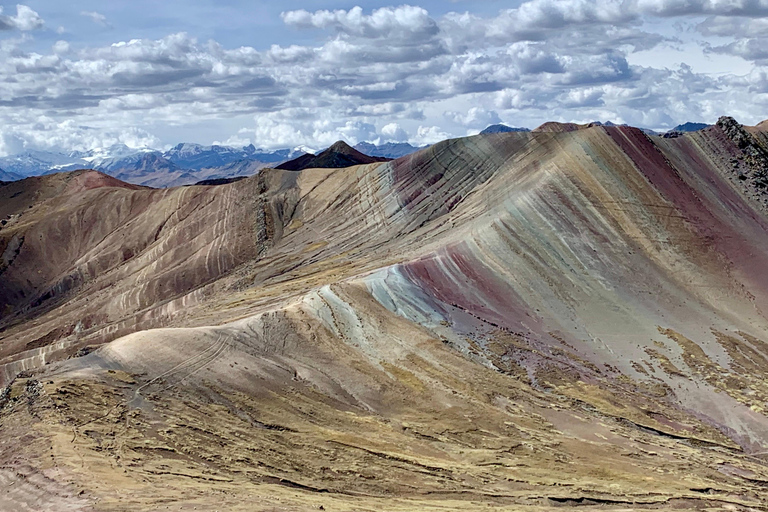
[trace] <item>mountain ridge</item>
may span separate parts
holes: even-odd
[[[768,321],[768,229],[764,191],[757,184],[768,162],[765,132],[755,133],[728,117],[714,126],[674,138],[653,137],[633,127],[595,125],[585,129],[489,134],[444,141],[396,160],[347,168],[271,169],[229,184],[155,190],[124,184],[93,170],[57,174],[0,185],[0,255],[0,377],[7,390],[0,399],[5,447],[0,453],[0,466],[21,472],[19,459],[38,472],[55,465],[51,480],[72,486],[71,495],[120,510],[154,510],[170,502],[183,509],[248,509],[255,494],[263,508],[404,510],[533,509],[590,503],[612,511],[632,507],[711,509],[718,504],[764,509],[767,471],[761,454],[768,449]]]
[[[165,151],[148,148],[131,148],[123,144],[117,144],[110,147],[86,151],[59,152],[31,150],[18,154],[0,158],[0,167],[7,173],[5,178],[9,179],[62,171],[92,168],[110,172],[117,170],[122,171],[120,177],[140,184],[163,187],[189,184],[208,179],[219,179],[253,174],[262,168],[275,166],[295,158],[308,151],[299,148],[270,150],[258,149],[252,144],[240,148],[216,144],[208,145],[182,142]],[[180,172],[172,173],[165,179],[159,171],[152,177],[141,182],[142,174],[132,177],[130,171],[147,171],[147,169],[133,169],[142,154],[157,153],[179,168]],[[354,148],[369,156],[389,158],[398,158],[424,148],[405,143],[389,142],[377,145],[369,142],[359,142]],[[545,123],[535,130],[571,130],[604,124],[599,122],[580,125],[572,123]],[[668,137],[691,129],[700,129],[708,125],[701,123],[685,123],[667,132]],[[528,130],[524,128],[512,128],[499,123],[488,127],[480,133],[486,133],[490,130]],[[643,129],[650,134],[657,134],[651,130]],[[607,122],[604,126],[613,126],[613,123]],[[746,127],[750,129],[760,130],[758,127]],[[164,164],[163,168],[169,168],[168,164]]]
[[[181,143],[165,152],[148,148],[133,149],[121,144],[108,148],[81,152],[63,153],[32,151],[0,159],[1,163],[17,176],[22,177],[72,170],[92,168],[114,174],[122,179],[143,185],[163,187],[191,184],[206,179],[214,179],[250,175],[262,168],[294,158],[301,151],[289,149],[270,151],[256,149],[252,144],[241,149],[215,145],[207,146],[190,143]],[[147,166],[151,160],[157,165],[153,170]]]

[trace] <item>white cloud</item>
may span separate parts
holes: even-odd
[[[390,123],[382,127],[381,131],[381,135],[385,142],[403,142],[408,140],[408,133],[397,123]]]
[[[281,18],[287,25],[302,28],[332,29],[338,32],[350,35],[372,38],[399,37],[405,36],[411,39],[427,39],[437,34],[439,30],[436,23],[422,7],[404,5],[399,7],[387,7],[376,9],[369,15],[364,14],[362,8],[358,6],[348,10],[338,10],[332,11],[322,10],[311,13],[305,10],[288,11],[281,14]]]
[[[0,30],[12,30],[29,31],[42,28],[44,24],[43,20],[36,11],[25,5],[16,4],[16,15],[12,16],[2,15],[3,9],[0,5]]]
[[[419,126],[417,130],[416,135],[413,140],[415,141],[417,145],[432,144],[442,141],[450,137],[450,135],[437,126]]]
[[[720,46],[708,47],[708,51],[715,53],[724,54],[740,57],[748,61],[751,61],[763,65],[768,64],[768,37],[761,37],[759,38],[745,38],[739,39],[734,42]]]
[[[483,129],[492,124],[497,124],[501,122],[501,119],[495,110],[487,110],[481,107],[473,107],[468,110],[466,114],[462,114],[458,112],[446,112],[446,118],[450,119],[453,122],[468,128],[472,128]]]
[[[81,11],[81,15],[89,18],[95,23],[104,27],[109,27],[110,25],[107,20],[106,16],[98,12],[94,11]]]
[[[697,25],[696,29],[706,36],[711,36],[732,37],[737,35],[741,37],[752,37],[765,36],[768,32],[768,17],[758,18],[732,17],[720,16],[712,16],[705,19],[704,21]]]
[[[17,153],[30,149],[44,149],[57,150],[63,148],[82,151],[97,148],[108,147],[118,144],[124,144],[130,148],[153,147],[159,147],[160,142],[156,137],[145,131],[137,128],[126,128],[115,131],[101,126],[89,126],[79,125],[73,120],[56,121],[47,117],[41,117],[32,123],[0,127],[0,155],[5,155]]]
[[[70,45],[67,41],[59,40],[52,47],[53,52],[56,54],[67,54],[70,50]]]

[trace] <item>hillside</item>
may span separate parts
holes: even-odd
[[[15,481],[8,504],[34,499],[37,509],[176,510],[547,510],[562,506],[606,510],[649,509],[764,510],[768,477],[768,275],[768,197],[761,183],[768,167],[767,134],[723,117],[716,125],[675,138],[651,137],[632,127],[549,125],[531,132],[489,134],[445,141],[400,159],[341,168],[271,169],[229,184],[156,190],[126,184],[94,171],[58,174],[0,185],[0,218],[12,219],[0,228],[0,384],[9,386],[0,399],[0,481]]]

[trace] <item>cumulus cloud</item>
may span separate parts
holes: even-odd
[[[73,120],[58,121],[48,117],[44,116],[31,123],[12,126],[4,126],[0,128],[0,154],[5,155],[18,153],[31,149],[48,149],[57,150],[63,148],[74,151],[84,151],[95,148],[109,147],[118,144],[123,144],[131,148],[152,147],[158,147],[161,143],[156,137],[144,130],[133,127],[122,128],[116,131],[103,126],[95,126],[79,125]]]
[[[417,145],[432,144],[442,141],[450,137],[450,135],[437,126],[419,126],[413,139]]]
[[[43,20],[36,11],[25,5],[16,4],[16,16],[3,15],[3,9],[0,5],[0,30],[12,30],[29,31],[42,28],[44,24]]]
[[[501,122],[501,119],[495,110],[487,110],[481,107],[472,107],[465,114],[458,112],[446,112],[445,117],[457,124],[470,128],[475,128],[482,129],[492,124],[497,124]]]
[[[406,36],[414,40],[427,39],[437,34],[439,29],[435,20],[430,17],[428,11],[420,7],[407,5],[393,8],[387,7],[376,9],[369,15],[364,14],[362,8],[358,6],[348,10],[338,10],[332,11],[322,10],[312,13],[305,10],[289,11],[282,13],[281,17],[287,25],[302,28],[309,28],[332,29],[338,32],[350,35],[372,38],[382,38]]]
[[[382,127],[381,132],[382,139],[387,142],[405,142],[408,138],[408,133],[397,123],[390,123]]]
[[[70,45],[67,41],[59,40],[52,47],[53,52],[56,54],[64,54],[70,52]]]

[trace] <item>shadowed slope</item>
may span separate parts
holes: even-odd
[[[71,353],[84,343],[76,343],[83,338],[97,341],[153,324],[155,310],[162,310],[166,300],[191,293],[245,261],[252,261],[262,253],[269,236],[264,203],[258,196],[259,184],[256,178],[237,187],[191,187],[157,190],[129,185],[95,171],[32,178],[4,186],[0,191],[8,197],[1,203],[16,212],[0,232],[0,246],[3,256],[0,268],[0,320],[5,330],[0,355],[5,361],[30,359],[8,368],[0,380],[12,377],[15,371],[44,362],[48,351]],[[23,322],[39,318],[34,327]]]
[[[186,214],[142,252],[169,260],[130,271],[124,262],[92,277],[128,294],[106,290],[98,297],[122,297],[112,316],[59,341],[74,349],[157,324],[185,329],[144,330],[115,340],[89,355],[50,366],[43,374],[17,379],[8,391],[0,420],[9,439],[32,439],[0,453],[4,460],[22,456],[43,469],[55,466],[108,510],[150,510],[167,499],[185,508],[376,510],[456,510],[589,504],[617,508],[765,508],[768,382],[768,277],[768,239],[761,195],[737,176],[758,174],[763,159],[755,144],[727,119],[716,126],[675,139],[652,138],[630,127],[594,127],[577,131],[497,134],[447,141],[399,160],[341,169],[275,170],[230,185],[146,192],[148,218],[169,201]],[[54,311],[35,313],[33,324],[16,324],[2,333],[3,348],[16,347],[80,315],[106,309],[82,284]],[[220,277],[188,292],[147,285],[167,268]],[[6,373],[41,362],[28,354],[21,360],[8,349]],[[128,240],[128,221],[115,228]]]

